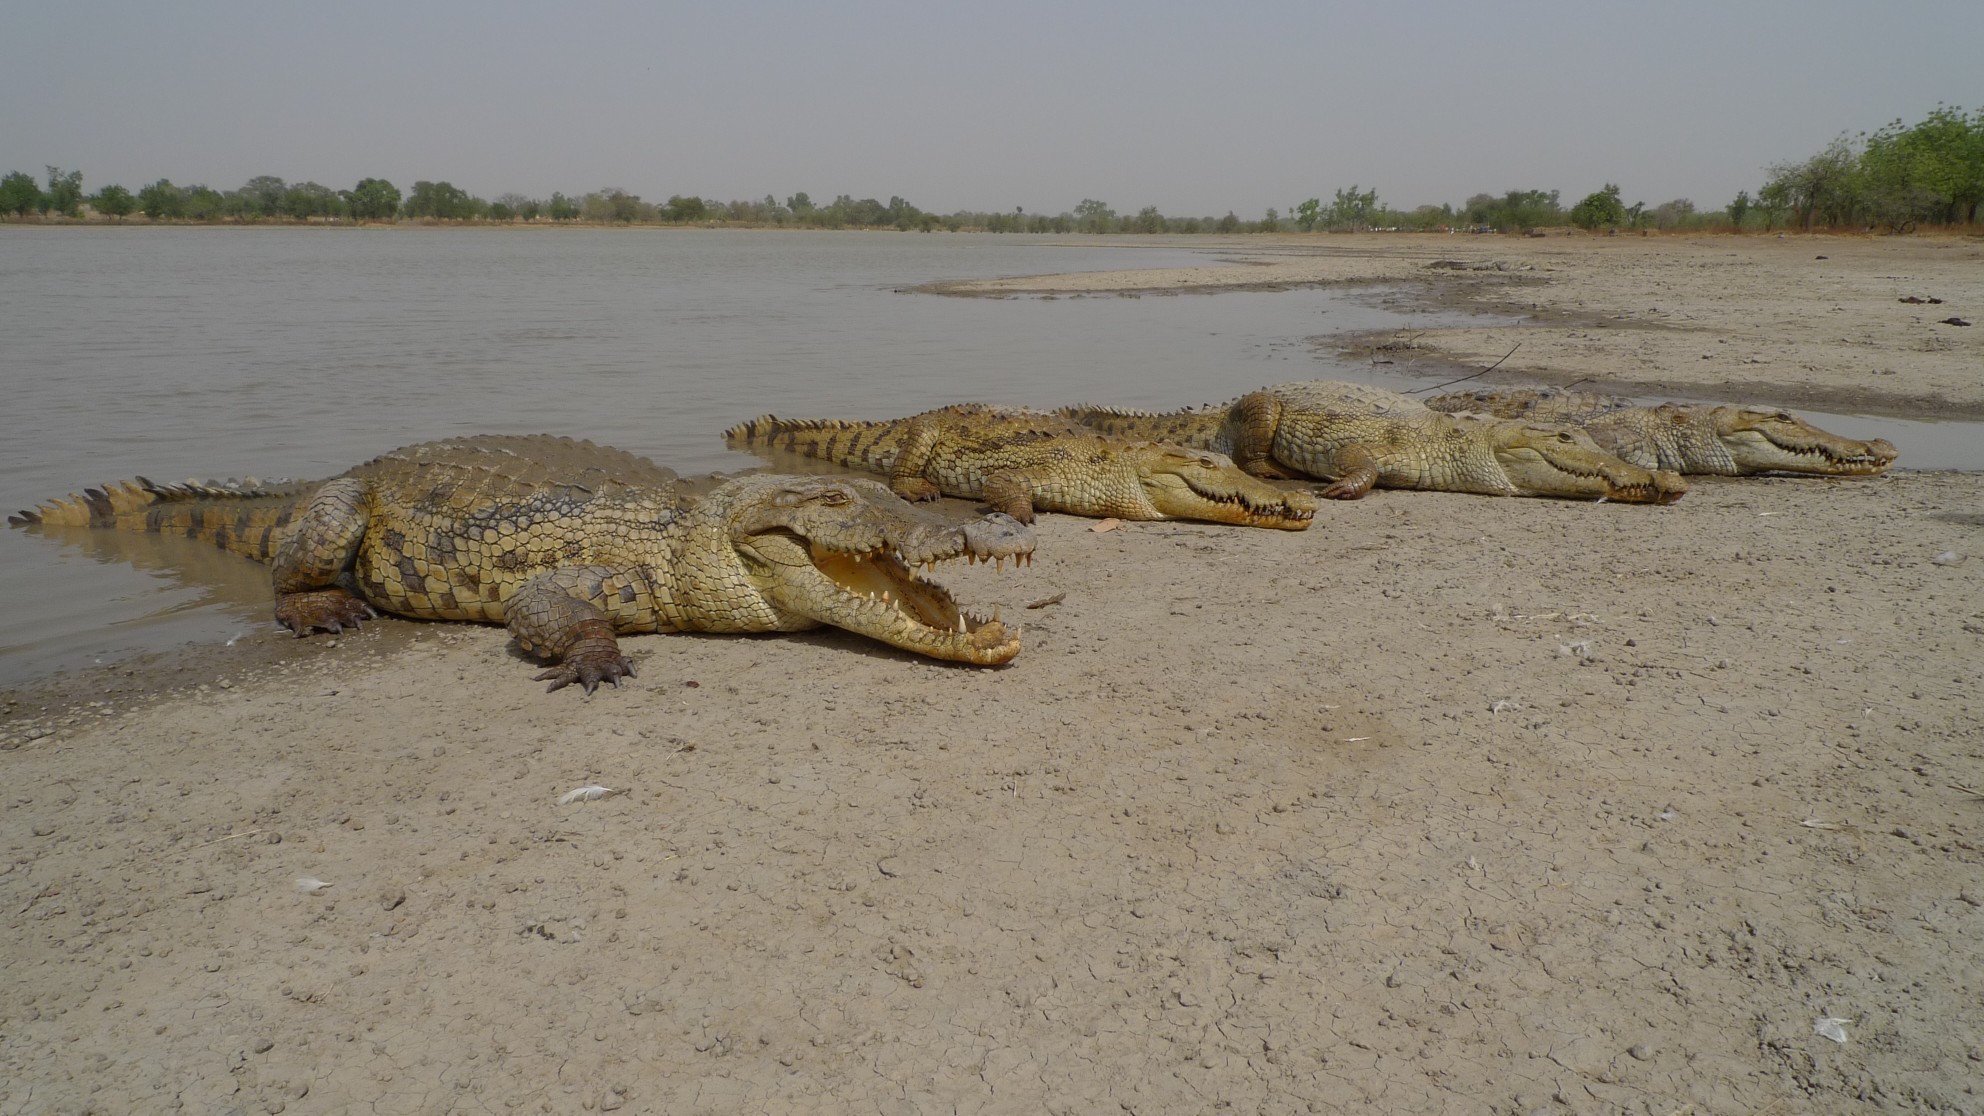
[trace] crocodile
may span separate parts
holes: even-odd
[[[1679,475],[1631,464],[1607,452],[1579,430],[1536,423],[1468,418],[1434,412],[1413,398],[1365,385],[1335,381],[1307,381],[1265,387],[1228,402],[1161,414],[1091,406],[1071,407],[1059,412],[1082,424],[1120,436],[1162,439],[1230,454],[1243,470],[1265,477],[1311,476],[1331,482],[1318,493],[1330,499],[1359,499],[1375,486],[1485,494],[1599,499],[1639,503],[1672,503],[1688,490]]]
[[[103,527],[197,538],[272,565],[277,621],[301,637],[316,631],[338,633],[385,612],[414,619],[505,623],[521,648],[551,665],[536,680],[593,690],[636,673],[615,637],[635,632],[786,632],[833,625],[930,658],[988,665],[1009,661],[1020,651],[1019,630],[962,610],[945,589],[921,575],[946,560],[1031,562],[1032,531],[1000,514],[957,525],[901,501],[879,483],[857,478],[752,475],[726,481],[700,496],[688,495],[672,471],[631,453],[564,437],[492,435],[429,442],[394,450],[324,482],[266,485],[160,484],[141,478],[90,490],[9,517],[9,523]]]
[[[915,501],[946,495],[980,500],[1024,523],[1032,521],[1036,509],[1127,520],[1187,519],[1301,531],[1312,524],[1317,505],[1306,493],[1286,491],[1245,473],[1223,454],[1176,445],[1108,437],[1054,413],[964,403],[900,419],[876,421],[756,418],[725,431],[728,445],[770,457],[782,451],[886,475],[894,493]]]
[[[1642,467],[1670,469],[1681,473],[1735,476],[1774,472],[1835,476],[1867,476],[1887,472],[1898,456],[1895,446],[1884,438],[1864,441],[1835,436],[1783,410],[1748,406],[1672,402],[1646,407],[1627,398],[1549,388],[1463,391],[1436,396],[1427,405],[1442,412],[1470,412],[1579,426],[1611,452]]]

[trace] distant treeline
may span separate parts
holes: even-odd
[[[365,222],[641,224],[1060,233],[1218,234],[1288,231],[1440,231],[1517,232],[1566,224],[1593,230],[1768,230],[1976,224],[1984,193],[1984,108],[1970,113],[1939,106],[1917,125],[1898,120],[1869,135],[1841,137],[1808,160],[1772,165],[1757,192],[1741,191],[1725,208],[1703,211],[1688,199],[1626,205],[1620,188],[1612,183],[1565,209],[1556,190],[1513,190],[1473,195],[1458,207],[1444,204],[1400,210],[1381,203],[1374,189],[1338,188],[1329,202],[1314,196],[1283,211],[1270,207],[1261,218],[1167,216],[1151,205],[1129,215],[1093,198],[1053,216],[1026,211],[929,213],[896,196],[886,202],[842,195],[822,205],[805,193],[730,201],[675,195],[658,204],[618,188],[539,199],[509,192],[487,201],[446,182],[417,181],[406,194],[386,179],[363,178],[347,191],[263,175],[227,191],[161,179],[134,192],[116,183],[86,194],[81,171],[48,166],[45,184],[19,170],[0,178],[0,217],[15,220],[132,220],[180,223],[324,223]]]

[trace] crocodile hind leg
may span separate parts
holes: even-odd
[[[1025,472],[1007,471],[992,474],[986,477],[981,487],[981,497],[993,510],[1003,513],[1024,524],[1029,524],[1035,521],[1034,479]]]
[[[918,416],[908,423],[889,478],[889,486],[896,495],[913,502],[936,500],[942,494],[940,487],[924,475],[942,431],[940,425],[926,416]]]
[[[1328,499],[1354,500],[1362,498],[1374,487],[1380,473],[1379,461],[1365,446],[1353,444],[1338,448],[1332,455],[1330,463],[1337,476],[1334,482],[1319,490],[1316,495]]]
[[[341,575],[350,567],[367,526],[369,496],[365,483],[352,477],[328,482],[305,505],[289,535],[278,545],[273,561],[273,586],[277,599],[275,618],[301,638],[315,630],[342,632],[378,615],[371,605],[338,584]]]
[[[1282,402],[1270,392],[1253,392],[1240,398],[1230,410],[1226,425],[1231,441],[1231,457],[1242,470],[1252,475],[1270,479],[1289,479],[1292,475],[1277,464],[1273,452],[1282,410]]]
[[[550,681],[549,692],[577,683],[590,695],[603,680],[618,687],[621,678],[636,676],[635,664],[618,650],[615,623],[605,606],[616,599],[626,603],[639,596],[630,579],[609,566],[556,569],[527,580],[504,605],[506,625],[523,650],[556,664],[534,678]]]

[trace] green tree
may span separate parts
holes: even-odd
[[[137,205],[150,220],[157,221],[182,217],[185,213],[185,193],[166,179],[162,178],[142,188],[137,195]]]
[[[1581,229],[1617,228],[1624,223],[1626,215],[1619,185],[1608,183],[1599,191],[1588,195],[1573,207],[1569,216],[1571,223]]]
[[[0,179],[0,213],[11,213],[17,216],[24,216],[32,209],[40,209],[42,193],[34,178],[24,172],[15,171]]]
[[[1559,191],[1513,190],[1505,194],[1504,205],[1507,216],[1506,223],[1517,231],[1525,232],[1539,226],[1560,224],[1563,218],[1559,202]]]
[[[570,221],[578,218],[581,212],[579,204],[559,192],[555,192],[546,207],[546,214],[552,221]]]
[[[1162,233],[1166,228],[1166,221],[1156,206],[1145,206],[1132,218],[1125,222],[1127,229],[1133,232],[1147,234]]]
[[[1849,141],[1842,135],[1820,153],[1802,162],[1775,164],[1767,169],[1769,180],[1759,194],[1781,199],[1806,230],[1822,226],[1840,226],[1851,222],[1859,205],[1861,172],[1858,159]]]
[[[1297,225],[1303,232],[1312,231],[1319,218],[1321,210],[1320,198],[1310,198],[1300,203],[1294,210]]]
[[[891,196],[885,212],[884,222],[904,231],[922,225],[924,214],[916,207],[899,196]]]
[[[1116,221],[1115,212],[1105,203],[1095,199],[1085,199],[1076,206],[1074,214],[1079,230],[1086,233],[1104,233],[1113,231]]]
[[[1872,218],[1899,229],[1920,221],[1973,222],[1984,197],[1984,109],[1973,118],[1945,106],[1939,106],[1923,122],[1905,128],[1898,118],[1867,139],[1860,161],[1864,185],[1863,199]]]
[[[1732,228],[1740,230],[1752,205],[1752,201],[1747,190],[1740,191],[1728,207],[1727,212]]]
[[[461,220],[474,216],[477,207],[474,199],[464,191],[448,182],[432,182],[423,180],[415,183],[404,204],[405,215],[414,218],[429,218],[447,220]]]
[[[1688,227],[1697,223],[1695,206],[1690,199],[1678,198],[1660,204],[1651,211],[1650,218],[1654,227],[1664,230],[1674,230]]]
[[[815,205],[807,193],[802,191],[788,197],[786,207],[796,216],[802,216],[815,211]]]
[[[38,202],[43,213],[52,211],[71,217],[79,216],[83,200],[82,175],[80,171],[64,171],[56,166],[50,165],[46,167],[48,185]]]
[[[282,211],[291,218],[307,220],[313,218],[338,218],[347,215],[349,211],[348,205],[340,194],[314,182],[306,182],[288,187],[283,194]]]
[[[195,185],[185,189],[184,214],[188,219],[198,221],[217,221],[226,215],[227,201],[221,193],[205,185]]]
[[[1523,232],[1536,227],[1562,223],[1564,216],[1558,202],[1559,191],[1523,190],[1509,190],[1500,199],[1486,193],[1469,197],[1463,211],[1464,223],[1472,227],[1509,232]]]
[[[343,192],[343,198],[352,218],[359,221],[378,221],[391,220],[398,215],[402,199],[400,191],[389,180],[368,177],[360,180],[352,190]]]
[[[241,215],[248,218],[274,219],[284,215],[284,203],[287,193],[287,184],[278,176],[262,175],[250,179],[238,192],[241,204]]]
[[[869,227],[887,223],[887,209],[875,198],[854,199],[851,195],[842,194],[836,197],[835,201],[825,209],[826,223],[831,227]]]
[[[1455,225],[1457,218],[1451,206],[1445,204],[1434,206],[1429,204],[1420,206],[1403,218],[1403,223],[1409,227],[1419,231],[1447,231]]]
[[[103,187],[88,200],[93,209],[120,221],[137,209],[137,200],[129,190],[117,184],[110,184]]]
[[[661,209],[665,220],[676,223],[700,222],[708,217],[709,209],[704,200],[698,197],[678,195],[670,197]]]
[[[1280,215],[1277,209],[1270,206],[1265,212],[1263,219],[1258,227],[1260,232],[1273,232],[1278,231],[1280,222]]]
[[[1379,209],[1376,190],[1360,192],[1356,184],[1346,189],[1337,189],[1328,214],[1329,227],[1357,231],[1368,227]]]
[[[499,196],[490,207],[490,218],[496,220],[508,220],[513,217],[525,221],[533,221],[543,212],[544,206],[541,202],[518,193],[510,192]],[[504,212],[501,216],[498,212],[499,206]]]

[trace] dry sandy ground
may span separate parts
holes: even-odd
[[[642,675],[620,691],[542,693],[498,629],[386,623],[334,642],[257,637],[226,654],[124,678],[109,704],[67,708],[44,691],[4,695],[0,889],[0,1112],[1193,1112],[1808,1113],[1984,1110],[1984,477],[1905,473],[1870,480],[1708,479],[1667,509],[1391,492],[1328,507],[1303,535],[1160,523],[1095,534],[1087,521],[1046,515],[1033,569],[952,571],[961,594],[1025,619],[1027,650],[1006,669],[917,662],[837,632],[778,638],[635,637]],[[1424,255],[1541,263],[1553,281],[1515,288],[1551,313],[1632,316],[1589,352],[1559,340],[1557,373],[1634,380],[1666,345],[1751,346],[1783,390],[1835,390],[1853,369],[1892,365],[1892,397],[1984,402],[1976,376],[1905,342],[1878,293],[1849,300],[1812,336],[1776,301],[1826,253],[1825,284],[1874,292],[1890,273],[1964,317],[1982,311],[1974,241],[1512,241],[1360,242],[1369,271],[1424,276]],[[1492,332],[1436,339],[1462,360],[1507,347]],[[628,793],[561,807],[561,793],[593,781]],[[1676,332],[1642,320],[1652,307],[1704,317]]]

